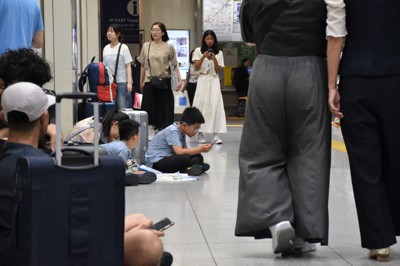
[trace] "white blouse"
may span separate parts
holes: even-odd
[[[215,71],[214,61],[207,58],[205,58],[199,70],[198,71],[200,75],[203,74],[209,74],[212,76],[217,76],[219,75]],[[199,61],[202,56],[201,47],[197,47],[199,48],[196,48],[193,54],[193,61]],[[223,52],[220,50],[218,54],[215,54],[216,59],[220,67],[224,67],[224,63]]]
[[[326,5],[327,3],[327,8],[328,14],[327,19],[326,36],[341,37],[347,36],[347,32],[345,23],[346,21],[345,4],[343,0],[325,0]]]

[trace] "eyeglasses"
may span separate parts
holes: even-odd
[[[195,127],[195,125],[189,125],[185,122],[182,122],[187,125],[185,126],[191,127],[194,131],[196,134],[200,129],[200,125],[199,127]]]
[[[196,134],[200,129],[200,127],[197,127],[197,128],[193,125],[189,125],[190,128],[191,126]]]
[[[160,32],[162,30],[160,29],[156,29],[158,28],[154,29],[151,29],[151,32]]]

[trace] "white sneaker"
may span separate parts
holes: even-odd
[[[213,141],[215,144],[222,144],[223,143],[221,139],[219,138],[218,134],[214,134]]]
[[[315,251],[316,249],[316,244],[307,242],[302,238],[295,235],[292,239],[292,245],[283,252],[286,252],[295,254],[299,254],[307,252]]]
[[[199,132],[198,135],[198,143],[202,144],[206,143],[206,140],[203,133],[201,132]]]
[[[273,249],[275,254],[281,253],[284,250],[288,248],[292,245],[291,239],[295,236],[295,231],[291,225],[289,221],[283,221],[273,226],[269,227],[272,237],[272,243]]]

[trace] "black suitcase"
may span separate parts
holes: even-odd
[[[112,109],[116,109],[117,107],[116,103],[115,101],[111,102],[93,102],[85,101],[78,104],[78,121],[79,121],[88,117],[93,116],[94,110],[94,105],[97,104],[100,112],[100,120]]]
[[[18,160],[16,190],[16,205],[12,229],[14,266],[70,266],[74,265],[97,266],[123,265],[124,249],[124,224],[125,196],[124,192],[125,168],[123,160],[118,156],[99,156],[96,144],[94,155],[72,152],[73,155],[65,155],[69,153],[64,151],[61,157],[61,140],[57,137],[56,157],[37,157],[31,156],[23,157]],[[60,122],[60,102],[62,98],[81,98],[80,94],[57,94],[56,107],[57,135],[61,133]],[[95,108],[95,128],[98,127],[98,113]],[[93,97],[98,97],[93,93],[84,93]]]

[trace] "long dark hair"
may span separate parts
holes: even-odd
[[[113,121],[117,121],[120,122],[129,119],[129,117],[127,114],[120,112],[119,113],[117,109],[111,109],[111,110],[107,112],[102,121],[102,132],[104,137],[108,138],[110,134],[110,131]]]
[[[212,30],[206,30],[203,34],[202,41],[201,52],[203,53],[209,49],[205,41],[206,37],[210,35],[214,40],[213,46],[212,47],[214,55],[219,53],[218,43],[216,35],[214,31]]]
[[[195,50],[194,48],[190,53],[189,63],[190,62],[192,64],[194,64],[193,58],[193,54]]]
[[[158,25],[161,30],[164,34],[162,37],[162,41],[164,42],[168,42],[169,38],[165,24],[161,22],[154,22],[151,27],[151,29],[152,29],[154,25]],[[151,40],[154,41],[153,37],[151,35]]]

